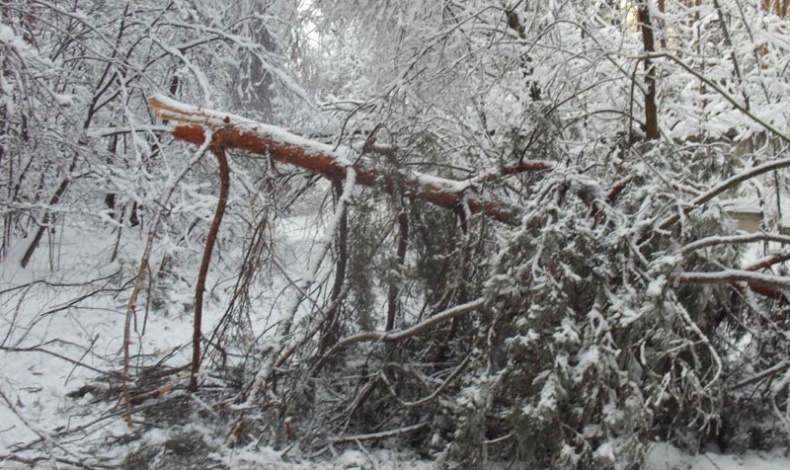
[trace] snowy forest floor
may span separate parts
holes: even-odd
[[[305,460],[297,449],[279,450],[257,446],[228,448],[226,430],[205,425],[189,416],[176,423],[164,423],[156,413],[158,402],[168,406],[193,400],[198,407],[206,405],[184,391],[188,378],[184,373],[170,375],[166,397],[145,401],[134,411],[135,426],[131,431],[125,422],[119,393],[112,399],[96,397],[95,383],[115,380],[122,369],[124,319],[131,283],[145,238],[137,228],[124,232],[117,258],[110,262],[117,239],[107,228],[60,227],[49,244],[42,244],[33,263],[23,270],[18,263],[27,240],[19,240],[0,267],[0,468],[27,468],[32,463],[41,468],[72,468],[75,462],[112,468],[175,468],[182,453],[203,453],[221,468],[320,469],[430,469],[434,463],[398,449],[377,449],[360,444],[327,452],[318,460]],[[132,340],[131,369],[146,367],[179,369],[189,362],[193,301],[193,271],[182,266],[174,278],[153,288],[137,309]],[[648,468],[656,470],[681,469],[790,469],[790,458],[777,454],[718,455],[714,452],[690,457],[668,444],[656,443],[648,457]],[[292,276],[298,277],[322,238],[320,223],[296,216],[280,226],[279,255]],[[210,272],[203,332],[217,324],[234,283],[235,254],[221,249]],[[286,279],[273,270],[268,284],[256,301],[255,335],[263,334],[276,322]],[[161,263],[161,250],[154,249],[151,267]],[[209,449],[194,448],[196,442],[211,444]],[[158,447],[158,454],[146,451]],[[505,462],[499,468],[511,468]]]

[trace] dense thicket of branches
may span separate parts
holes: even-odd
[[[167,401],[166,392],[190,389],[194,418],[224,442],[203,444],[219,455],[230,447],[274,446],[289,455],[326,456],[345,446],[408,445],[448,468],[485,468],[492,458],[537,468],[638,468],[653,440],[667,440],[693,452],[713,443],[729,451],[788,445],[788,280],[783,222],[790,109],[786,105],[790,23],[784,1],[706,0],[537,2],[478,0],[423,2],[246,0],[225,5],[207,0],[148,2],[2,2],[0,171],[3,265],[56,269],[59,233],[93,227],[116,244],[106,263],[122,260],[113,285],[91,292],[97,299],[123,293],[113,309],[125,316],[124,353],[105,366],[122,372],[104,392],[105,399],[120,398],[130,426],[148,398]],[[146,356],[138,325],[144,304],[146,318],[185,308],[196,320],[191,354],[179,353],[161,363]],[[734,199],[760,210],[760,232],[740,233],[730,215]],[[22,350],[26,335],[4,309],[3,348]],[[4,305],[27,302],[14,284],[0,292]],[[7,455],[22,462],[39,448],[30,444]],[[173,431],[173,416],[143,423]],[[287,231],[307,219],[311,222],[296,238]],[[190,382],[174,374],[191,362]]]

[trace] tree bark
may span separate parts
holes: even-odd
[[[645,81],[647,88],[644,105],[645,110],[646,136],[648,140],[658,140],[660,136],[657,113],[656,96],[656,86],[655,67],[648,56],[655,52],[653,29],[647,1],[641,3],[638,9],[638,19],[640,23],[642,34],[644,50],[647,56],[644,60],[645,73]]]
[[[168,120],[175,125],[171,132],[176,139],[200,145],[205,141],[205,130],[221,131],[215,136],[216,144],[228,149],[237,149],[269,157],[276,161],[297,166],[333,181],[344,181],[349,169],[353,169],[356,175],[355,183],[370,187],[375,186],[390,194],[398,193],[398,182],[402,183],[407,195],[413,195],[445,208],[467,210],[472,213],[480,213],[513,226],[519,223],[520,209],[503,201],[479,194],[475,186],[482,180],[452,180],[401,170],[395,176],[377,167],[370,161],[351,149],[339,149],[289,133],[279,128],[259,123],[236,116],[186,105],[161,95],[156,95],[148,99],[149,106],[155,110],[160,118]],[[502,174],[548,171],[555,167],[551,163],[535,161],[521,163],[515,167],[503,169]],[[487,180],[491,175],[483,175]]]
[[[224,147],[222,141],[221,133],[216,133],[210,146],[219,163],[220,185],[220,194],[215,211],[215,214],[208,232],[202,260],[196,285],[195,298],[195,307],[193,331],[193,350],[191,368],[189,391],[194,393],[197,389],[197,376],[200,367],[201,355],[203,299],[207,275],[213,250],[226,206],[229,192],[230,180],[230,171]]]
[[[50,228],[51,214],[51,210],[47,208],[42,221],[39,226],[30,244],[22,257],[20,264],[23,269],[28,265],[44,234]],[[50,200],[48,206],[51,207],[58,204],[68,188],[70,181],[70,175],[76,168],[78,157],[76,153],[73,157],[66,176],[62,181],[58,188]]]
[[[402,281],[403,268],[408,244],[408,217],[405,212],[405,208],[401,208],[401,212],[398,216],[397,257],[397,261],[398,279],[394,279],[390,284],[388,291],[388,304],[385,331],[389,331],[393,330],[395,323],[395,319],[397,312],[399,292],[399,285]]]
[[[340,304],[339,300],[342,293],[344,282],[346,278],[346,271],[348,260],[348,211],[347,204],[341,200],[343,194],[343,186],[337,180],[334,184],[334,189],[337,197],[341,205],[341,213],[337,229],[336,245],[337,249],[337,256],[335,276],[330,298],[333,306],[327,312],[322,327],[322,331],[321,338],[319,342],[319,352],[322,354],[336,343],[339,335],[338,328],[338,314],[340,310]]]
[[[177,139],[203,146],[207,130],[214,131],[211,145],[214,150],[231,148],[267,156],[275,160],[300,167],[333,181],[343,181],[350,168],[356,173],[355,183],[367,186],[377,186],[391,194],[399,192],[397,183],[403,184],[406,194],[420,197],[438,206],[453,209],[467,210],[472,213],[480,213],[505,223],[518,225],[520,208],[479,194],[474,185],[505,175],[524,172],[539,172],[551,170],[554,165],[544,162],[525,162],[510,168],[505,168],[497,175],[485,174],[473,179],[460,181],[439,178],[414,172],[399,171],[397,176],[389,175],[349,150],[344,154],[331,146],[300,137],[273,126],[258,123],[236,116],[186,105],[161,95],[155,95],[147,101],[161,118],[175,123],[171,133]],[[735,176],[690,202],[689,206],[696,206],[711,199],[726,189],[766,171],[790,165],[790,158],[758,167]],[[782,290],[788,287],[751,278],[742,280],[756,293],[770,297],[783,296]],[[733,282],[727,277],[718,277],[716,281],[691,276],[677,280],[681,282]],[[665,230],[673,226],[680,217],[676,215],[659,222],[658,227]],[[196,305],[196,325],[195,332],[197,356],[199,361],[199,313]],[[788,138],[765,123],[767,129],[789,141]],[[387,334],[385,340],[392,340],[399,336]],[[202,288],[198,294],[202,304]],[[756,122],[763,123],[747,112]],[[657,139],[657,125],[654,131]]]

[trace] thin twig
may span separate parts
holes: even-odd
[[[384,439],[416,431],[425,427],[430,423],[424,422],[418,424],[404,427],[392,430],[374,433],[348,436],[334,438],[330,440],[330,444],[335,444],[359,441]]]
[[[748,378],[741,381],[731,387],[730,390],[736,390],[760,381],[784,371],[790,368],[790,360],[785,360]]]
[[[694,199],[688,203],[686,211],[689,211],[709,201],[715,197],[736,186],[750,179],[775,170],[790,167],[790,158],[778,160],[754,167],[738,174],[728,179]],[[667,230],[680,220],[681,215],[675,214],[659,223],[657,227],[661,230]]]
[[[753,243],[765,241],[775,242],[785,244],[790,244],[790,236],[778,235],[761,232],[743,235],[723,236],[716,235],[697,240],[682,247],[680,251],[683,253],[689,253],[693,251],[707,247],[725,244],[730,244]]]
[[[478,298],[478,299],[459,305],[437,314],[420,323],[404,329],[387,332],[383,332],[375,331],[362,333],[348,337],[340,341],[321,358],[316,365],[317,366],[324,362],[328,358],[342,349],[354,344],[371,341],[379,341],[387,343],[400,341],[414,336],[424,331],[437,324],[445,322],[479,309],[485,305],[485,298]]]

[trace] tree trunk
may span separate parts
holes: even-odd
[[[399,229],[398,236],[397,259],[398,267],[397,267],[399,275],[403,275],[403,269],[408,243],[408,217],[403,208],[398,217],[398,225]],[[403,280],[398,279],[391,281],[388,291],[388,306],[385,330],[390,332],[394,327],[399,294],[399,284]]]
[[[336,247],[337,245],[337,256],[335,277],[330,299],[333,306],[326,313],[326,317],[323,323],[321,337],[319,343],[319,352],[322,354],[336,343],[339,337],[338,324],[338,313],[340,309],[340,304],[339,300],[342,292],[342,288],[346,277],[346,269],[348,261],[348,213],[347,204],[341,201],[341,213],[337,229]],[[343,195],[343,185],[338,181],[334,181],[334,189],[339,201]]]
[[[474,186],[495,177],[488,175],[483,175],[476,179],[462,180],[451,180],[402,170],[396,175],[389,174],[365,158],[358,158],[358,153],[350,150],[340,151],[331,146],[288,133],[282,129],[224,113],[202,109],[181,103],[158,94],[148,99],[149,104],[161,118],[176,123],[171,133],[175,138],[200,145],[205,141],[206,131],[217,131],[214,137],[222,147],[239,149],[248,152],[266,156],[280,162],[298,166],[333,181],[344,181],[349,168],[355,172],[355,183],[365,186],[375,186],[390,194],[398,194],[398,183],[402,184],[406,194],[420,197],[438,206],[483,214],[505,223],[514,225],[519,223],[520,209],[503,201],[479,194]],[[531,161],[503,169],[501,174],[548,171],[555,166],[549,162]]]
[[[195,307],[193,331],[193,349],[189,389],[192,393],[197,390],[197,380],[201,359],[202,322],[203,300],[207,275],[213,250],[219,229],[226,207],[230,183],[230,171],[224,147],[220,143],[222,139],[216,139],[211,146],[212,151],[218,159],[220,179],[220,194],[215,211],[215,214],[208,232],[202,260],[196,285],[195,298]]]
[[[660,136],[658,121],[656,99],[656,87],[655,68],[649,56],[655,52],[653,29],[647,0],[646,2],[640,4],[638,11],[638,18],[641,28],[645,55],[648,56],[644,59],[645,75],[645,83],[647,87],[647,91],[645,95],[644,109],[645,109],[646,136],[648,140],[657,140]]]

